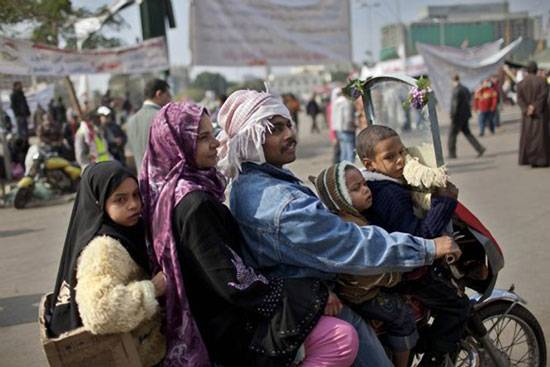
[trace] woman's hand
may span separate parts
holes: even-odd
[[[166,290],[166,278],[165,274],[161,271],[156,274],[151,280],[154,286],[155,290],[155,297],[159,297],[164,295]]]
[[[324,314],[324,315],[329,316],[335,316],[339,314],[343,307],[342,303],[339,299],[336,294],[331,291],[329,291],[328,299],[325,307]]]

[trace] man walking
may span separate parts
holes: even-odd
[[[538,65],[534,62],[530,62],[527,67],[528,73],[522,81],[518,84],[517,89],[518,104],[522,113],[522,123],[520,136],[519,157],[519,165],[525,165],[529,164],[533,167],[544,167],[550,165],[550,137],[548,95],[548,87],[545,80],[537,75]]]
[[[340,149],[340,153],[339,162],[344,161],[354,162],[355,158],[355,131],[356,127],[355,120],[354,108],[353,104],[340,90],[333,107],[333,115],[332,128],[335,130]]]
[[[171,100],[171,96],[168,83],[160,79],[153,79],[146,83],[144,94],[146,99],[140,109],[129,119],[127,129],[127,135],[129,147],[133,155],[135,161],[136,169],[139,175],[141,165],[148,143],[150,126],[158,111]]]
[[[306,106],[306,112],[311,118],[312,122],[311,129],[310,133],[320,133],[319,127],[317,125],[317,116],[320,112],[320,108],[317,102],[316,101],[316,94],[314,93],[311,98],[308,102]]]
[[[453,75],[453,90],[451,104],[451,111],[450,115],[451,119],[451,127],[448,142],[448,157],[452,159],[456,158],[456,144],[457,136],[461,131],[466,138],[478,153],[478,157],[482,156],[485,151],[485,149],[472,134],[469,127],[469,119],[472,117],[470,105],[470,93],[466,87],[460,83],[460,79],[459,75]]]
[[[484,136],[486,126],[488,125],[491,133],[495,134],[494,116],[497,106],[497,91],[494,89],[490,80],[487,79],[482,82],[482,84],[476,91],[474,97],[474,107],[476,111],[479,111],[478,120],[480,131],[479,137]]]
[[[28,118],[31,116],[30,111],[23,89],[22,84],[19,80],[13,83],[13,89],[12,93],[10,97],[11,105],[12,110],[16,118],[17,129],[17,133],[22,140],[27,141],[28,139]]]

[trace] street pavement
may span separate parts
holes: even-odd
[[[460,189],[460,199],[486,226],[497,240],[505,255],[505,266],[500,274],[497,287],[506,288],[515,283],[517,293],[528,301],[527,307],[536,315],[550,341],[550,294],[548,285],[550,281],[550,233],[545,231],[550,230],[550,169],[541,168],[537,169],[516,165],[519,137],[519,126],[517,110],[509,110],[503,115],[508,121],[499,128],[494,136],[489,134],[479,140],[488,148],[483,158],[476,158],[476,153],[461,135],[458,139],[458,159],[447,161],[451,179]],[[0,261],[0,366],[47,366],[40,342],[37,323],[38,303],[42,294],[52,291],[61,253],[64,237],[72,207],[70,203],[18,211],[14,209],[0,209],[0,239],[2,254]],[[331,153],[326,127],[319,136],[309,134],[310,119],[302,116],[298,158],[290,167],[304,182],[308,182],[307,177],[318,173],[330,163]],[[442,118],[442,139],[445,148],[448,121]],[[478,131],[472,122],[472,131]]]

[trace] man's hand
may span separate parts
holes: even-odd
[[[436,251],[435,258],[437,259],[447,255],[453,255],[455,259],[459,259],[462,254],[461,250],[456,243],[451,237],[447,236],[441,236],[443,237],[438,237],[434,239]]]
[[[154,286],[155,290],[155,297],[159,297],[164,295],[166,290],[166,278],[164,273],[162,272],[158,272],[151,280]]]
[[[336,294],[331,291],[329,291],[328,299],[325,307],[324,314],[324,315],[329,316],[334,316],[338,315],[341,311],[343,307],[342,303],[339,299]]]
[[[529,104],[527,107],[526,114],[527,116],[531,116],[534,115],[535,109],[533,105]]]
[[[459,190],[458,189],[452,182],[448,181],[447,182],[446,187],[438,188],[435,193],[439,196],[445,196],[450,197],[456,200],[458,197]]]

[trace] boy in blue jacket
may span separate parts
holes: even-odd
[[[357,152],[366,169],[362,171],[372,192],[373,206],[362,213],[370,223],[381,227],[390,232],[398,231],[427,238],[434,238],[443,234],[454,212],[457,202],[458,191],[452,183],[448,182],[446,187],[432,194],[431,206],[423,219],[417,218],[413,211],[413,203],[410,192],[403,177],[406,150],[397,133],[391,128],[380,125],[371,125],[360,132],[357,138]],[[434,321],[417,345],[421,351],[424,345],[429,350],[422,359],[420,366],[445,366],[446,354],[456,352],[467,321],[470,305],[468,297],[458,293],[456,288],[447,280],[444,269],[435,264],[408,274],[399,286],[399,291],[416,296],[433,312]]]

